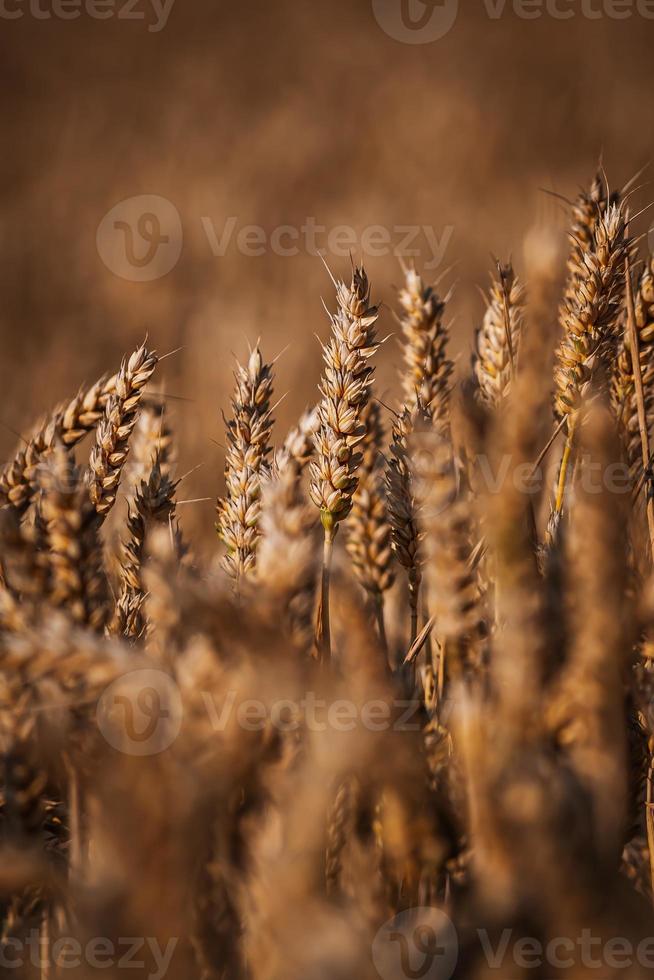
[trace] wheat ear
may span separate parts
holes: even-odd
[[[261,478],[269,468],[270,436],[273,422],[270,405],[272,394],[272,366],[264,362],[258,345],[251,353],[246,366],[238,365],[235,372],[235,389],[232,399],[232,418],[226,421],[227,446],[225,466],[226,496],[218,500],[216,529],[227,550],[222,563],[238,589],[241,578],[253,571],[256,563],[256,553],[260,532],[258,527],[260,510]]]
[[[447,424],[449,417],[449,401],[453,364],[449,358],[447,351],[449,332],[443,321],[447,301],[441,299],[431,286],[425,285],[421,277],[413,267],[405,268],[405,283],[398,295],[401,309],[400,321],[404,337],[404,350],[405,370],[402,380],[406,406],[411,413],[415,410],[419,400],[422,407],[434,420],[436,425]]]
[[[5,467],[0,475],[0,502],[10,504],[23,513],[38,489],[38,468],[42,456],[58,441],[71,449],[90,431],[95,428],[102,416],[109,398],[115,393],[118,374],[102,377],[91,386],[81,390],[71,401],[60,406],[38,426],[26,444]]]
[[[590,391],[592,382],[603,374],[608,379],[617,344],[617,324],[623,304],[625,279],[624,264],[630,245],[627,238],[624,211],[620,205],[611,204],[599,218],[595,228],[592,248],[584,252],[585,279],[578,281],[573,297],[567,300],[563,337],[557,351],[557,364],[554,375],[555,385],[555,410],[558,417],[565,420],[566,441],[559,476],[554,513],[560,514],[563,504],[566,479],[573,450],[575,433],[581,404]]]
[[[359,471],[359,483],[353,498],[353,506],[349,522],[346,547],[351,559],[356,577],[371,599],[376,615],[381,638],[385,644],[384,615],[383,611],[384,595],[392,586],[394,579],[392,564],[391,529],[388,516],[384,475],[385,461],[382,449],[384,434],[379,403],[373,399],[366,406],[362,418],[366,431],[363,447],[363,456]]]
[[[612,399],[619,422],[633,482],[637,484],[643,468],[641,435],[639,422],[636,387],[632,362],[632,344],[626,330],[619,349],[613,377]],[[634,314],[637,333],[647,432],[651,433],[654,422],[654,254],[650,256],[640,276],[634,299]]]
[[[598,169],[589,187],[581,190],[571,207],[570,250],[566,267],[566,280],[563,304],[560,309],[560,320],[562,328],[566,330],[567,305],[574,302],[580,283],[586,279],[587,274],[585,256],[593,247],[595,230],[600,217],[605,211],[608,205],[617,203],[618,199],[617,193],[609,195],[607,191],[606,182],[602,169]]]
[[[311,650],[314,608],[319,562],[317,557],[316,536],[318,529],[315,509],[308,500],[302,486],[302,460],[281,451],[271,472],[262,479],[261,513],[260,518],[261,539],[259,543],[253,597],[271,622],[279,621],[280,614],[286,630],[295,646],[306,653]]]
[[[419,503],[416,496],[412,466],[409,451],[409,440],[416,427],[430,427],[431,419],[419,403],[413,414],[406,408],[393,421],[392,437],[386,471],[388,520],[390,524],[392,549],[399,564],[406,570],[409,590],[410,620],[410,645],[416,640],[417,632],[419,594],[422,577],[421,533],[418,515]]]
[[[107,402],[104,414],[97,427],[96,438],[89,460],[89,490],[91,499],[99,515],[104,518],[114,504],[123,468],[129,452],[129,440],[135,424],[143,389],[150,379],[157,364],[157,355],[147,350],[144,343],[128,358],[124,359],[117,377],[115,392]]]
[[[178,484],[162,473],[160,459],[161,451],[157,451],[147,480],[142,480],[128,506],[127,530],[128,538],[122,542],[121,591],[117,603],[113,632],[135,637],[141,633],[144,625],[140,613],[145,594],[142,579],[146,534],[151,527],[158,525],[169,528],[178,558],[181,552],[181,538],[175,522],[175,492]]]
[[[493,409],[497,409],[508,393],[517,360],[524,305],[524,290],[510,263],[504,266],[498,264],[497,276],[493,278],[486,311],[481,326],[477,332],[474,370],[477,383],[477,391],[481,402]]]
[[[417,497],[420,503],[420,523],[424,536],[425,573],[430,612],[435,621],[434,630],[442,645],[441,660],[447,647],[453,676],[464,667],[465,641],[481,620],[478,606],[479,592],[476,576],[471,564],[473,532],[470,510],[461,487],[451,439],[432,429],[415,433],[411,440],[410,446]],[[441,662],[440,676],[442,689],[443,666]]]
[[[315,408],[307,410],[302,414],[296,425],[291,428],[286,437],[281,451],[278,455],[277,463],[280,471],[285,460],[293,459],[301,472],[307,467],[313,456],[315,449],[315,440],[319,425],[319,411]]]
[[[102,544],[99,537],[100,519],[89,499],[88,491],[70,454],[62,445],[57,445],[44,461],[41,471],[42,494],[39,499],[40,513],[45,525],[45,539],[49,572],[49,599],[51,604],[66,611],[76,623],[88,625],[97,630],[102,630],[106,619],[107,605],[107,585],[102,558]]]
[[[355,268],[350,286],[341,281],[336,283],[337,312],[330,316],[332,332],[331,340],[323,346],[324,372],[320,387],[322,399],[318,407],[320,425],[316,437],[316,455],[310,464],[310,497],[319,509],[324,532],[322,588],[318,644],[321,658],[327,660],[331,657],[329,617],[329,578],[334,537],[339,525],[351,512],[353,495],[357,487],[357,470],[362,458],[357,448],[366,432],[360,416],[368,400],[374,370],[368,362],[378,346],[375,336],[375,325],[378,315],[377,308],[370,303],[370,286],[364,269]]]

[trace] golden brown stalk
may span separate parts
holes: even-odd
[[[235,374],[236,386],[232,401],[233,417],[225,423],[228,442],[225,465],[226,496],[218,500],[216,529],[228,552],[223,560],[224,567],[238,588],[239,580],[255,568],[257,546],[260,535],[259,526],[261,479],[268,468],[269,444],[272,422],[270,403],[272,392],[272,368],[264,362],[258,345],[251,353],[246,367],[238,365]]]
[[[88,625],[97,630],[102,630],[106,619],[108,591],[102,560],[102,543],[98,533],[101,521],[89,499],[88,491],[69,452],[60,444],[51,450],[40,466],[41,494],[39,499],[40,513],[45,526],[49,575],[49,602],[65,611],[76,623]]]
[[[523,316],[524,288],[514,273],[511,264],[504,266],[498,265],[498,275],[493,280],[483,321],[477,333],[474,369],[478,387],[478,395],[481,401],[490,408],[497,408],[507,395],[516,364]]]
[[[437,425],[447,424],[449,416],[449,400],[453,365],[447,355],[449,330],[443,323],[446,301],[440,299],[432,287],[425,285],[421,277],[414,268],[406,268],[405,273],[405,284],[399,294],[399,302],[402,309],[401,324],[404,336],[404,356],[406,368],[402,381],[406,406],[411,413],[420,401],[422,406],[433,418]]]
[[[104,376],[87,389],[82,389],[70,402],[59,407],[43,422],[39,425],[26,444],[5,467],[0,476],[0,502],[11,504],[21,512],[25,511],[38,488],[38,465],[44,453],[59,440],[70,449],[75,445],[90,431],[95,428],[102,416],[109,398],[115,393],[118,373],[108,377]]]
[[[323,566],[318,643],[321,659],[330,659],[329,582],[333,541],[338,525],[349,515],[358,481],[356,475],[362,456],[355,450],[366,433],[360,415],[368,400],[374,370],[368,361],[379,346],[375,336],[375,325],[378,315],[377,307],[370,305],[370,286],[364,269],[355,268],[350,286],[341,281],[336,283],[338,311],[330,316],[332,336],[328,344],[323,345],[324,373],[320,387],[322,399],[318,407],[320,426],[316,436],[316,457],[310,464],[310,497],[319,509],[324,532]]]
[[[118,373],[115,393],[108,400],[103,417],[98,424],[95,443],[92,449],[89,462],[90,474],[90,497],[99,515],[104,518],[114,504],[123,468],[129,452],[129,440],[135,425],[143,389],[150,379],[157,364],[157,354],[148,351],[143,343],[129,358],[125,358]]]
[[[353,499],[353,506],[349,522],[346,547],[351,559],[357,580],[370,596],[376,613],[381,636],[384,636],[383,604],[385,592],[392,587],[394,579],[392,564],[391,531],[387,510],[385,482],[384,478],[385,464],[382,448],[384,434],[379,403],[373,400],[368,403],[362,417],[363,423],[366,427],[366,436],[363,445],[363,457],[359,472],[359,483]]]

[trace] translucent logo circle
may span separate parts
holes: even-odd
[[[372,0],[373,13],[378,24],[388,36],[403,43],[412,44],[422,44],[431,43],[444,37],[453,27],[458,14],[459,0]]]
[[[121,278],[135,282],[152,281],[167,275],[176,265],[181,253],[183,238],[181,219],[175,206],[165,198],[157,195],[140,195],[123,200],[117,204],[104,216],[97,229],[96,244],[100,257],[109,270]]]
[[[458,959],[458,937],[453,923],[442,910],[431,907],[418,907],[401,912],[383,925],[374,938],[372,949],[373,964],[382,980],[449,980],[453,975]]]
[[[126,754],[136,756],[150,756],[162,752],[173,743],[180,731],[183,714],[182,701],[177,687],[173,679],[163,671],[145,668],[128,672],[110,684],[100,697],[97,708],[97,722],[103,737],[114,748]]]
[[[450,442],[432,430],[413,433],[410,444],[412,480],[414,496],[419,507],[421,520],[436,516],[444,512],[454,505],[459,497],[461,478],[459,466],[455,459]]]

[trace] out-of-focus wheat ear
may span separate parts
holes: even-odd
[[[118,373],[115,392],[108,400],[103,417],[98,424],[95,443],[91,451],[89,463],[89,490],[91,499],[99,515],[104,518],[114,504],[123,468],[129,452],[129,440],[135,424],[144,387],[151,378],[157,363],[157,354],[148,351],[144,343],[129,358],[125,358]]]
[[[498,263],[497,274],[493,279],[482,324],[476,334],[474,368],[478,397],[488,408],[497,409],[508,393],[518,359],[519,343],[523,317],[525,291],[510,263],[504,266]]]
[[[635,618],[628,602],[628,569],[626,508],[629,502],[624,486],[611,481],[612,466],[621,459],[615,424],[607,407],[595,405],[582,429],[568,544],[569,563],[567,576],[574,643],[562,678],[556,707],[559,741],[564,745],[576,774],[591,796],[598,857],[614,864],[623,848],[626,825],[627,767],[625,684],[632,666],[633,630],[631,626]]]
[[[359,483],[353,498],[353,505],[347,529],[346,547],[352,561],[355,576],[370,598],[375,612],[381,639],[386,647],[383,604],[384,595],[392,586],[394,579],[392,564],[391,527],[387,510],[386,489],[384,476],[386,463],[383,452],[384,433],[379,402],[373,399],[367,405],[361,418],[367,430],[363,445],[363,456],[359,471]]]
[[[118,374],[104,376],[89,387],[81,390],[71,401],[60,406],[37,426],[27,442],[4,468],[0,474],[0,503],[11,504],[23,514],[38,489],[38,468],[42,455],[58,441],[71,448],[96,426],[103,413],[109,398],[114,393]]]
[[[336,281],[337,312],[330,316],[332,336],[323,349],[324,371],[320,387],[322,398],[318,406],[319,426],[316,436],[316,454],[310,465],[310,497],[319,509],[324,532],[323,569],[317,635],[317,646],[321,660],[329,661],[331,654],[329,611],[329,578],[334,537],[340,524],[351,512],[353,495],[357,487],[357,471],[362,458],[357,447],[366,433],[361,414],[368,401],[374,370],[369,361],[379,346],[374,332],[379,310],[370,303],[370,286],[364,268],[354,268],[351,285]]]
[[[280,453],[280,467],[284,459],[293,459],[303,472],[312,459],[315,449],[315,439],[320,423],[318,409],[314,407],[303,412],[296,425],[289,430]]]
[[[227,445],[225,467],[226,495],[218,500],[216,529],[227,550],[223,563],[225,569],[234,582],[237,591],[241,580],[255,569],[257,547],[260,535],[259,524],[261,485],[261,478],[269,470],[270,436],[273,422],[270,405],[272,394],[272,366],[264,362],[258,345],[250,354],[247,365],[237,365],[235,373],[235,390],[231,401],[232,417],[226,421]]]
[[[404,337],[403,346],[405,369],[402,379],[406,407],[413,413],[420,401],[422,409],[430,415],[438,427],[449,424],[449,404],[453,364],[448,355],[449,330],[443,321],[447,300],[442,300],[431,286],[426,285],[413,267],[407,267],[404,271],[405,283],[399,294],[401,310],[400,321]]]
[[[147,621],[146,648],[150,657],[163,664],[172,665],[179,649],[184,635],[179,588],[181,570],[176,546],[168,528],[154,526],[147,537],[145,560],[142,567],[142,579],[145,592],[145,614],[143,618]],[[142,611],[140,605],[135,614],[140,615]],[[134,635],[131,629],[129,635]]]
[[[644,485],[641,430],[639,420],[638,403],[632,358],[632,345],[627,324],[619,346],[612,382],[612,400],[619,423],[631,476],[635,487]],[[654,424],[654,254],[649,256],[640,276],[634,298],[633,310],[638,344],[646,427],[647,432],[651,434]],[[651,478],[647,477],[647,485],[651,485]]]
[[[175,493],[178,484],[162,473],[160,462],[161,450],[155,450],[154,460],[147,476],[136,489],[128,508],[127,528],[128,536],[122,541],[121,590],[117,603],[116,616],[111,631],[133,637],[140,636],[145,624],[141,620],[140,612],[144,599],[142,572],[146,535],[152,527],[159,525],[168,529],[174,544],[177,555],[181,556],[181,539],[175,519]]]
[[[495,571],[496,630],[492,640],[491,667],[492,681],[500,700],[500,718],[510,740],[520,740],[533,721],[548,660],[552,656],[549,626],[550,617],[563,614],[548,608],[544,584],[539,573],[532,504],[540,488],[538,472],[534,473],[534,463],[550,431],[542,429],[549,416],[547,408],[551,393],[548,367],[552,360],[552,320],[555,315],[558,280],[558,251],[547,230],[530,233],[525,243],[529,297],[521,348],[521,366],[509,393],[506,411],[496,416],[488,448],[490,472],[503,474],[499,486],[487,485],[485,504],[488,540]]]
[[[162,477],[170,477],[175,470],[177,461],[172,429],[169,423],[165,403],[153,401],[146,393],[142,400],[140,413],[136,422],[131,440],[129,457],[125,469],[124,481],[127,486],[138,487],[143,480],[147,481],[156,457]]]
[[[594,382],[600,378],[610,379],[618,341],[618,324],[623,307],[625,280],[624,266],[631,244],[626,233],[625,209],[619,204],[610,204],[599,216],[594,229],[592,246],[584,251],[585,278],[579,280],[572,296],[566,299],[563,336],[557,351],[557,364],[555,372],[555,413],[564,423],[566,438],[554,506],[556,516],[562,512],[567,477],[574,452],[574,443],[581,406],[592,388],[601,394]]]
[[[327,816],[326,852],[325,859],[325,874],[327,895],[333,895],[337,890],[342,869],[342,854],[353,831],[356,814],[356,783],[352,778],[341,783],[337,790]]]
[[[89,499],[88,491],[69,451],[59,442],[42,459],[40,470],[41,494],[39,501],[40,515],[44,523],[47,562],[49,567],[49,603],[65,611],[73,621],[100,629],[104,626],[107,608],[107,584],[102,561],[102,545],[98,535],[100,520]]]
[[[417,637],[419,598],[422,575],[421,531],[419,523],[419,502],[417,498],[409,450],[409,438],[416,428],[429,428],[432,420],[419,402],[413,413],[406,407],[393,421],[391,442],[386,470],[387,504],[388,519],[391,527],[391,546],[396,559],[405,570],[408,582],[410,614],[410,631],[409,648]]]
[[[466,670],[478,668],[480,663],[473,646],[483,619],[477,577],[472,558],[473,523],[470,501],[463,490],[451,439],[433,429],[415,432],[409,444],[417,498],[420,504],[419,522],[423,535],[424,570],[429,612],[434,618],[434,631],[441,647],[438,676],[438,696],[442,699],[446,664],[449,676],[458,680]]]
[[[300,651],[307,653],[311,651],[319,566],[318,524],[315,509],[306,498],[302,485],[302,462],[292,455],[286,455],[283,450],[276,460],[272,472],[262,478],[260,526],[261,536],[258,547],[256,573],[253,578],[251,599],[269,620],[279,625],[280,618],[286,632]]]

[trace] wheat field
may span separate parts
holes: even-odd
[[[276,366],[265,337],[242,356],[224,412],[225,486],[199,555],[184,531],[185,498],[174,419],[162,390],[167,363],[144,341],[118,367],[63,401],[38,422],[0,474],[0,731],[2,758],[2,975],[40,978],[129,976],[239,980],[374,978],[646,976],[652,970],[653,774],[654,477],[651,464],[654,409],[654,263],[631,205],[631,184],[614,191],[602,169],[569,205],[568,254],[546,227],[531,229],[524,242],[524,277],[507,262],[496,262],[470,365],[455,373],[450,347],[448,277],[433,287],[417,267],[404,263],[399,291],[383,296],[361,266],[326,269],[330,292],[322,337],[323,369],[311,404],[284,439],[272,445]],[[374,363],[389,339],[377,329],[381,299],[393,308],[402,352],[395,391],[377,391]]]

